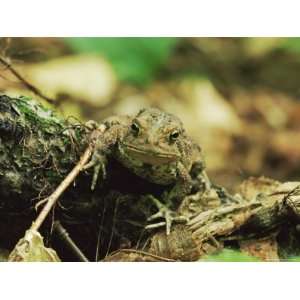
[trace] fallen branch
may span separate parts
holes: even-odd
[[[289,182],[284,184],[264,178],[250,178],[241,185],[241,202],[227,205],[222,205],[200,212],[193,217],[187,225],[175,225],[169,236],[163,231],[153,234],[148,247],[144,250],[157,256],[178,261],[195,261],[207,255],[215,253],[223,248],[225,243],[240,244],[240,250],[258,257],[263,260],[270,259],[270,257],[284,260],[288,255],[288,249],[284,249],[285,252],[283,256],[281,249],[285,248],[284,241],[276,239],[282,231],[285,239],[298,240],[298,235],[294,233],[295,224],[300,217],[300,209],[299,182]],[[105,261],[153,261],[154,258],[149,258],[137,253],[134,256],[128,249],[127,252],[120,250],[105,258]],[[298,246],[291,250],[293,255],[300,255]]]

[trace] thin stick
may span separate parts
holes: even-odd
[[[82,253],[81,249],[76,245],[69,235],[69,234],[65,228],[63,227],[59,221],[55,221],[54,228],[55,231],[58,236],[69,248],[78,259],[83,262],[87,262],[89,261],[86,256]]]
[[[34,230],[38,231],[38,230],[47,216],[51,209],[58,199],[66,189],[74,180],[80,172],[85,164],[86,164],[91,156],[93,147],[89,145],[82,156],[80,160],[72,170],[65,178],[56,189],[50,196],[45,199],[47,199],[47,203],[46,204],[33,224],[32,223],[31,229]]]
[[[106,128],[102,123],[99,127],[92,131],[90,138],[90,143],[81,157],[79,161],[69,174],[65,178],[51,195],[45,199],[40,202],[48,201],[44,207],[33,224],[30,229],[38,231],[38,230],[47,216],[51,209],[58,199],[66,189],[74,180],[89,160],[92,154],[97,139],[105,130]]]
[[[0,61],[16,78],[20,80],[23,85],[31,91],[38,96],[42,98],[48,102],[52,104],[56,102],[58,102],[57,101],[45,95],[36,87],[29,82],[17,71],[3,58],[0,55]]]

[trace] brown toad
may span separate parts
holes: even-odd
[[[136,116],[112,117],[104,121],[105,129],[104,133],[97,139],[94,153],[92,159],[84,168],[94,167],[94,174],[92,184],[94,190],[100,170],[104,179],[106,174],[106,167],[107,159],[112,156],[128,169],[138,176],[150,182],[164,186],[171,185],[171,189],[164,192],[162,202],[150,195],[146,195],[157,207],[159,211],[148,219],[148,221],[164,217],[165,221],[155,224],[149,225],[145,228],[154,228],[159,226],[166,225],[167,234],[169,234],[172,221],[184,220],[184,216],[179,216],[168,208],[174,201],[182,200],[191,190],[192,184],[196,180],[201,182],[204,188],[209,188],[210,184],[205,172],[203,160],[200,147],[189,137],[183,127],[182,123],[177,117],[173,115],[154,108],[142,109]]]

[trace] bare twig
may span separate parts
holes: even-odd
[[[57,102],[56,100],[49,97],[43,94],[38,88],[33,85],[28,81],[17,71],[16,71],[14,67],[2,57],[0,55],[0,63],[1,63],[18,79],[19,79],[22,84],[32,92],[36,95],[47,101],[47,102],[52,104]]]
[[[76,165],[68,175],[60,184],[56,189],[50,196],[46,198],[47,202],[43,209],[40,213],[35,222],[32,224],[31,229],[37,231],[45,219],[49,212],[60,196],[66,189],[74,180],[81,170],[84,165],[86,164],[90,157],[92,152],[92,150],[90,146],[88,146],[77,165]]]
[[[47,216],[51,209],[58,199],[66,189],[74,180],[83,168],[87,163],[90,158],[93,151],[95,140],[97,136],[105,130],[104,125],[93,131],[91,137],[91,141],[85,151],[81,157],[79,161],[72,170],[65,178],[51,195],[42,201],[43,202],[48,201],[44,207],[33,224],[30,229],[38,231],[38,230]]]
[[[54,225],[54,229],[59,238],[64,242],[78,259],[83,262],[87,262],[89,261],[85,255],[84,255],[80,249],[74,242],[70,237],[67,231],[61,224],[59,221],[55,221]]]

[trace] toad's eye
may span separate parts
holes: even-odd
[[[170,135],[170,139],[171,141],[175,141],[179,136],[179,131],[173,131]]]
[[[137,135],[139,132],[139,127],[136,123],[132,123],[131,128],[135,135]]]

